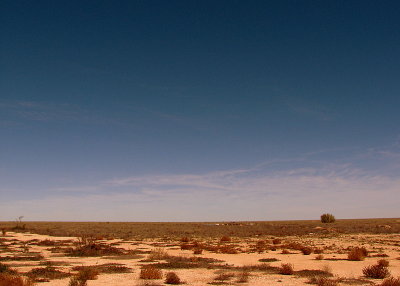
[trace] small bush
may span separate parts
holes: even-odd
[[[323,260],[324,258],[325,257],[321,254],[318,255],[314,258],[317,260]]]
[[[310,255],[313,251],[313,249],[309,247],[305,247],[301,249],[301,252],[305,255]]]
[[[169,258],[169,255],[166,250],[165,250],[161,248],[155,248],[157,249],[153,249],[148,256],[148,259],[151,260],[164,260]]]
[[[288,263],[284,264],[281,264],[281,268],[279,269],[279,273],[285,275],[292,275],[294,273],[294,269],[292,264]]]
[[[238,275],[236,282],[239,283],[247,283],[249,281],[250,273],[250,272],[246,270],[242,270],[244,271],[241,271]]]
[[[321,222],[324,223],[334,223],[336,220],[334,216],[331,214],[328,213],[321,215]]]
[[[400,277],[397,278],[391,277],[384,279],[381,285],[379,286],[400,286]]]
[[[54,267],[52,266],[48,266],[46,267],[34,268],[27,272],[26,275],[34,280],[39,279],[37,278],[54,279],[60,279],[71,276],[70,275],[70,274],[58,270]]]
[[[272,243],[275,245],[283,243],[282,242],[282,240],[277,238],[276,238],[272,240]]]
[[[76,277],[71,277],[70,281],[69,282],[68,286],[87,286],[87,280],[82,280],[78,277],[74,276]]]
[[[389,265],[389,261],[385,259],[381,259],[379,260],[378,260],[377,264],[380,266],[384,267],[388,267]]]
[[[365,247],[356,247],[352,249],[351,250],[348,254],[348,260],[353,261],[361,261],[365,259],[368,255],[368,252]]]
[[[178,276],[175,272],[169,272],[166,274],[166,278],[165,283],[168,284],[180,284],[181,282],[180,278]]]
[[[194,247],[190,244],[186,243],[182,243],[180,246],[181,250],[190,250]]]
[[[329,279],[330,278],[323,277],[319,277],[315,280],[317,280],[316,283],[319,286],[336,286],[338,285],[337,281]]]
[[[88,280],[96,280],[99,273],[94,267],[87,267],[80,270],[77,275],[78,279],[83,281],[83,280],[87,281]]]
[[[213,279],[216,281],[221,282],[225,282],[231,280],[235,275],[233,273],[227,272],[223,272],[219,274]]]
[[[366,267],[362,270],[364,275],[368,278],[379,279],[383,279],[389,276],[390,274],[389,270],[385,267],[378,265],[372,265]]]
[[[199,255],[197,254],[202,254],[202,251],[204,251],[200,248],[196,248],[195,250],[194,248],[193,254]]]
[[[140,273],[140,278],[143,279],[162,279],[162,271],[159,269],[151,265],[145,265],[147,266],[143,266]]]
[[[231,240],[232,239],[228,236],[225,236],[221,237],[220,241],[223,242],[230,242]]]
[[[182,237],[180,240],[182,242],[187,243],[191,240],[187,237]]]
[[[0,262],[0,273],[8,272],[9,270],[9,266]]]
[[[18,275],[14,275],[5,273],[0,273],[0,286],[32,286],[34,285],[32,281],[30,279],[24,278]]]
[[[291,254],[291,252],[286,249],[283,249],[281,253],[282,254]]]

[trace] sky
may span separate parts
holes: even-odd
[[[27,220],[64,221],[217,221],[318,219],[322,213],[331,212],[338,218],[399,217],[400,181],[400,1],[284,1],[207,1],[141,1],[40,1],[5,0],[0,2],[0,220],[14,220],[20,216]]]

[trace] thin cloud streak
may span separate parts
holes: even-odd
[[[22,213],[32,219],[47,219],[51,216],[58,220],[74,220],[75,214],[80,213],[76,219],[117,220],[166,220],[170,221],[189,220],[197,221],[230,219],[235,220],[256,219],[306,219],[315,218],[321,211],[332,211],[340,217],[359,217],[372,216],[371,211],[374,206],[382,211],[374,216],[396,216],[397,208],[392,206],[399,193],[400,179],[371,173],[346,165],[331,165],[325,168],[299,168],[276,172],[268,172],[256,168],[221,171],[202,174],[155,175],[131,177],[108,180],[93,186],[58,188],[53,196],[42,199],[14,201],[10,209],[10,204],[0,203],[0,207],[10,219]],[[140,213],[152,210],[148,217]],[[87,210],[95,212],[96,216],[87,214]],[[231,208],[246,211],[242,212],[233,212]],[[186,216],[181,219],[182,211]],[[297,210],[301,214],[296,214],[293,210]],[[102,208],[101,212],[96,208]]]

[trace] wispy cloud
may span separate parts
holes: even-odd
[[[311,117],[316,118],[323,121],[330,121],[335,118],[335,114],[325,106],[321,104],[314,102],[305,101],[303,96],[300,100],[293,96],[283,96],[284,103],[291,111],[298,114],[305,115]]]
[[[174,220],[277,219],[314,218],[324,211],[331,211],[341,217],[396,216],[397,208],[393,202],[399,199],[400,178],[391,177],[357,168],[350,164],[330,165],[316,167],[306,166],[277,171],[272,171],[259,166],[253,168],[217,171],[201,174],[169,174],[125,177],[106,180],[90,186],[59,187],[53,195],[43,199],[29,200],[20,200],[13,203],[13,208],[4,203],[0,203],[2,210],[10,216],[20,215],[19,211],[33,219],[43,219],[46,214],[59,219],[86,219],[109,220]],[[84,216],[88,211],[93,213]],[[82,215],[75,217],[76,212]]]

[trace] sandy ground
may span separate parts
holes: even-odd
[[[290,250],[291,254],[282,254],[282,249],[264,251],[260,253],[254,252],[249,254],[251,247],[261,240],[267,241],[271,238],[262,238],[241,240],[233,238],[232,243],[243,251],[237,254],[224,254],[205,251],[196,257],[216,258],[231,266],[244,266],[260,264],[259,259],[266,258],[279,260],[268,264],[279,267],[283,263],[291,263],[296,271],[303,270],[327,270],[333,274],[333,279],[344,278],[353,279],[352,282],[359,285],[380,284],[382,280],[376,279],[366,279],[363,275],[362,271],[364,267],[375,264],[383,257],[373,257],[383,253],[388,256],[384,258],[389,261],[389,270],[394,277],[400,277],[400,235],[395,234],[385,235],[350,235],[320,236],[311,234],[303,237],[282,237],[282,243],[289,242],[296,242],[309,247],[324,249],[322,261],[316,259],[317,254],[305,255],[296,250]],[[141,261],[148,255],[143,253],[142,257],[127,259],[118,259],[107,257],[71,257],[61,253],[52,253],[49,246],[43,246],[33,245],[33,241],[49,240],[73,244],[72,240],[77,240],[77,238],[65,237],[55,237],[34,234],[9,232],[6,236],[1,237],[3,246],[9,248],[0,252],[0,257],[12,256],[16,254],[37,252],[43,255],[45,261],[66,263],[66,265],[57,266],[57,269],[66,272],[77,273],[70,270],[74,266],[84,266],[99,265],[107,263],[117,263],[122,264],[132,269],[132,273],[100,274],[97,279],[88,281],[88,286],[103,285],[147,285],[166,285],[163,280],[144,280],[139,278],[140,268],[145,262]],[[114,243],[117,247],[129,250],[138,250],[148,252],[156,248],[165,249],[170,255],[177,256],[194,257],[193,250],[180,250],[179,241],[166,242],[161,240],[127,241],[114,239],[116,240],[103,241],[108,244]],[[242,284],[236,283],[235,278],[225,283],[231,285],[308,285],[309,277],[300,277],[296,275],[269,274],[262,271],[251,271],[249,282]],[[163,270],[164,274],[169,271],[174,271],[188,285],[210,285],[221,270],[198,268],[193,269],[183,269]],[[36,267],[44,267],[39,265],[40,261],[16,261],[9,260],[1,262],[9,265],[22,274]],[[370,255],[363,261],[347,261],[348,248],[356,246],[362,246],[370,250]],[[69,284],[70,278],[52,280],[48,282],[41,282],[36,284],[47,286],[65,286]],[[339,285],[349,285],[350,282],[342,281]]]

